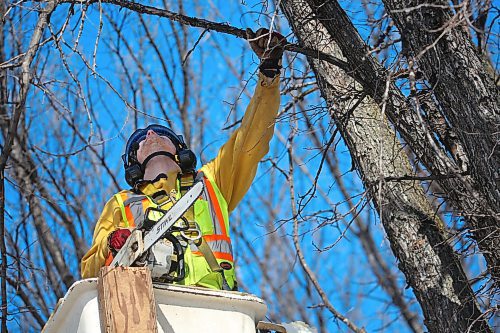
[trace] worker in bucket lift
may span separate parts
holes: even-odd
[[[254,179],[259,161],[267,154],[274,130],[275,118],[280,104],[279,79],[285,38],[278,33],[261,28],[255,34],[247,28],[247,37],[252,49],[260,59],[258,84],[240,126],[220,149],[216,157],[196,172],[196,157],[188,148],[182,137],[162,125],[152,125],[134,132],[129,139],[123,156],[126,181],[133,189],[119,192],[107,202],[95,227],[92,246],[82,259],[81,270],[83,278],[96,277],[101,267],[110,264],[113,258],[125,243],[133,228],[145,227],[158,220],[185,192],[197,180],[204,181],[206,194],[205,199],[196,200],[194,207],[186,212],[173,233],[153,246],[141,260],[143,264],[151,268],[153,279],[185,285],[194,285],[215,289],[236,290],[236,284],[232,248],[229,233],[228,215],[240,202]]]

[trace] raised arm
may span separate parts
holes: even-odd
[[[265,29],[261,29],[255,34],[249,32],[249,40],[253,50],[261,60],[260,70],[258,83],[253,96],[242,120],[241,126],[232,134],[230,138],[220,149],[215,159],[203,166],[202,171],[214,179],[228,204],[229,211],[233,210],[242,199],[249,188],[255,176],[259,161],[269,152],[269,142],[273,136],[276,117],[280,105],[279,76],[283,46],[286,41],[281,35],[275,33],[269,42],[269,32]]]
[[[221,191],[228,204],[229,211],[232,211],[241,200],[250,186],[255,176],[259,161],[269,152],[269,143],[274,131],[275,119],[279,106],[279,76],[269,83],[261,73],[258,85],[242,120],[241,126],[232,134],[230,138],[220,149],[215,159],[203,166],[202,171],[212,177]]]

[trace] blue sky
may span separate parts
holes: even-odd
[[[106,17],[101,31],[99,27],[100,13],[96,5],[89,9],[77,48],[93,67],[95,51],[98,76],[86,68],[79,55],[70,49],[80,32],[78,17],[81,13],[81,6],[75,6],[76,13],[63,37],[68,45],[61,44],[66,62],[81,83],[81,91],[64,69],[65,63],[60,61],[40,79],[66,103],[64,96],[82,93],[93,102],[88,110],[82,100],[77,103],[67,102],[67,109],[59,113],[54,112],[43,92],[32,90],[26,122],[32,122],[32,133],[57,133],[68,140],[47,140],[45,135],[31,135],[29,144],[51,154],[40,153],[40,161],[58,166],[59,176],[77,184],[67,163],[52,154],[74,153],[70,160],[83,169],[87,166],[89,151],[84,147],[89,142],[103,153],[121,187],[126,187],[120,158],[126,139],[135,127],[134,112],[124,104],[118,93],[130,103],[136,101],[140,112],[137,127],[144,127],[153,122],[164,123],[164,111],[172,118],[174,130],[184,132],[180,115],[176,112],[174,98],[162,72],[158,57],[146,41],[135,14],[106,5],[103,10],[122,24],[120,30],[128,36],[126,40],[134,51],[128,52],[123,41],[117,44],[113,41],[116,34]],[[337,214],[346,213],[348,209],[329,171],[323,171],[318,180],[329,202],[318,191],[304,210],[304,215],[320,213],[324,220],[307,219],[301,226],[301,245],[334,306],[370,332],[407,332],[406,327],[392,306],[371,273],[367,272],[366,257],[357,239],[348,232],[343,238],[346,228],[342,223],[330,224],[315,232],[306,232],[325,220],[335,220],[329,201],[336,203]],[[201,162],[213,158],[232,131],[223,129],[242,117],[256,82],[257,60],[244,40],[214,32],[205,34],[188,59],[193,65],[193,76],[189,87],[200,96],[200,105],[191,105],[189,118],[193,124],[204,123],[204,142],[192,140],[192,149],[201,154]],[[268,160],[260,165],[254,184],[243,201],[233,214],[237,227],[243,228],[257,254],[263,253],[270,225],[280,226],[280,237],[290,245],[292,229],[290,205],[282,193],[287,179]],[[200,10],[191,4],[185,8],[186,14],[226,23],[241,28],[269,27],[270,16],[262,14],[261,1],[230,2],[232,1],[199,2]],[[175,90],[179,95],[183,90],[181,58],[170,54],[173,44],[171,27],[166,19],[147,17],[148,24],[161,49],[171,62],[167,64],[172,71]],[[265,298],[272,312],[280,313],[271,295],[261,295],[262,273],[257,266],[242,262],[248,246],[236,241],[235,249],[239,264],[239,276],[247,290]],[[406,288],[375,212],[369,206],[361,215],[370,222],[375,241],[391,269],[399,278],[401,293],[413,299],[411,290]],[[288,167],[286,147],[279,138],[288,136],[295,124],[292,120],[295,108],[278,120],[268,157],[285,171]],[[352,171],[349,152],[337,134],[336,141],[337,163],[349,192],[359,201],[363,190],[358,174]],[[87,203],[85,208],[91,216],[98,216],[105,201],[116,191],[112,179],[104,173],[94,174],[90,168],[86,175],[95,188],[94,196],[103,200]],[[295,138],[295,149],[306,167],[314,173],[320,163],[321,155],[303,132]],[[285,264],[278,279],[285,284],[304,284],[300,264]],[[343,2],[363,37],[368,39],[369,29],[364,25],[365,17],[358,3]],[[314,290],[310,295],[299,289],[296,298],[301,299],[313,325],[317,324],[315,315],[315,306],[321,302]],[[323,142],[327,142],[333,131],[329,119],[323,114],[315,118],[315,125]],[[295,165],[297,197],[306,194],[312,181]],[[15,210],[18,190],[9,186],[7,194],[8,208],[15,222],[21,217]],[[259,200],[263,193],[269,193],[268,198],[277,211],[276,221],[268,221],[264,203]],[[148,99],[144,104],[134,94],[127,82],[128,75],[134,84],[142,83]],[[42,49],[40,61],[57,59],[61,56],[51,43]],[[93,221],[80,221],[77,232],[84,234],[90,245]],[[308,96],[304,103],[313,112],[317,105],[324,105],[317,92]],[[75,139],[65,119],[74,119],[78,124],[87,124],[79,128],[83,137]],[[134,56],[142,57],[141,63],[149,74],[152,84],[138,71]],[[347,330],[327,314],[329,330],[342,332]],[[189,46],[194,45],[202,29],[189,28]],[[68,263],[75,275],[79,270],[78,263],[71,259],[73,249],[67,249]],[[53,16],[53,23],[61,21],[69,8],[65,4]],[[286,22],[281,18],[276,21],[281,32],[286,35],[291,34]],[[242,75],[237,78],[224,61],[223,56],[234,60],[235,70]],[[195,109],[204,109],[206,117],[200,120],[194,113]],[[292,246],[282,249],[291,259],[295,256]],[[59,205],[69,205],[64,195],[57,194]],[[282,107],[291,100],[292,94],[282,96]],[[293,68],[303,68],[303,59],[293,62]],[[116,47],[121,48],[121,59],[110,51]],[[300,117],[297,122],[300,132],[306,129]],[[29,13],[25,19],[34,23],[35,15]],[[278,319],[287,321],[298,319],[283,315]],[[410,306],[413,311],[420,312],[414,300]],[[290,77],[291,69],[284,70],[284,78]],[[395,321],[386,327],[388,318]],[[57,233],[57,223],[51,226]],[[61,240],[68,236],[61,232]],[[222,52],[213,45],[217,42]],[[381,15],[380,6],[375,15]],[[157,88],[159,97],[152,89]]]

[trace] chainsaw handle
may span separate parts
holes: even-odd
[[[178,282],[182,281],[185,277],[184,256],[184,249],[177,238],[173,235],[172,234],[168,234],[164,237],[172,243],[175,249],[176,252],[177,250],[177,255],[179,259],[177,266],[177,276],[173,277],[167,276],[166,279],[169,282]]]

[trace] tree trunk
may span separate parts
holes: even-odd
[[[489,267],[495,267],[494,274],[498,280],[500,274],[499,248],[500,210],[500,151],[498,143],[500,139],[500,93],[491,75],[485,68],[484,60],[478,53],[469,36],[466,25],[462,24],[468,14],[465,2],[456,8],[457,14],[453,15],[447,1],[434,1],[435,6],[426,5],[429,1],[417,0],[408,1],[394,0],[384,0],[386,8],[398,28],[410,55],[416,62],[430,84],[446,118],[454,129],[465,150],[470,163],[470,173],[477,184],[475,188],[487,201],[483,204],[491,208],[481,213],[496,224],[483,226],[490,236],[480,240],[491,248]]]
[[[29,204],[34,226],[37,232],[38,240],[42,249],[41,251],[46,251],[48,257],[51,259],[52,263],[48,263],[47,267],[52,266],[61,280],[51,280],[51,284],[57,284],[62,281],[67,289],[76,281],[70,270],[66,261],[60,241],[56,238],[46,220],[43,209],[43,205],[37,195],[38,192],[36,186],[38,175],[35,166],[29,158],[26,148],[21,140],[17,136],[11,154],[11,160],[14,161],[11,175],[23,189],[26,200]],[[48,274],[49,278],[55,276]],[[58,295],[59,298],[64,295]]]
[[[496,281],[500,281],[500,230],[495,212],[481,192],[480,187],[470,176],[461,175],[461,144],[455,156],[455,162],[447,156],[453,155],[453,151],[436,150],[440,144],[433,136],[426,136],[425,129],[429,126],[421,123],[414,111],[405,101],[405,97],[393,83],[388,94],[386,99],[388,104],[386,110],[388,116],[399,132],[425,166],[431,172],[431,176],[436,176],[436,180],[448,196],[452,205],[459,214],[463,215],[471,232],[487,262],[489,270]],[[368,48],[348,17],[337,1],[313,0],[307,0],[315,15],[334,40],[355,73],[353,77],[362,79],[363,88],[380,104],[384,101],[384,84],[387,77],[387,71],[375,58],[368,55]],[[440,175],[452,175],[456,177],[440,177]],[[457,145],[457,142],[450,142],[451,145]]]
[[[479,332],[491,332],[476,303],[475,298],[457,257],[442,235],[442,222],[436,216],[419,183],[414,181],[383,182],[384,177],[401,177],[412,173],[411,166],[385,116],[373,99],[366,97],[360,100],[358,96],[361,87],[345,73],[326,63],[310,58],[309,62],[315,72],[322,94],[327,103],[329,113],[334,120],[350,152],[356,168],[360,173],[366,188],[378,212],[394,253],[399,261],[399,265],[422,307],[426,324],[431,332]],[[305,0],[281,0],[281,6],[302,46],[317,49],[342,59],[341,53],[321,23],[311,18],[311,10]]]

